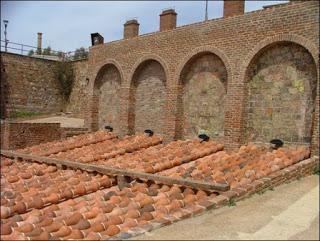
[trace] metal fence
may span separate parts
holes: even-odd
[[[68,52],[58,51],[50,49],[50,51],[46,48],[42,48],[40,49],[34,46],[7,41],[7,45],[5,40],[1,40],[1,52],[6,52],[18,54],[22,55],[26,55],[31,57],[47,59],[53,60],[64,61],[71,61],[85,59],[88,57],[88,49],[82,48],[82,51],[72,51]]]

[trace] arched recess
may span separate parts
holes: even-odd
[[[266,44],[259,49],[251,59],[246,70],[245,75],[246,91],[244,123],[245,131],[244,139],[247,141],[260,142],[268,142],[272,139],[279,138],[287,142],[300,143],[310,143],[312,135],[312,121],[314,117],[315,103],[317,88],[317,65],[310,50],[296,42],[279,38],[281,40]],[[301,40],[300,43],[306,43]]]
[[[225,102],[227,91],[227,69],[225,63],[219,56],[212,52],[208,51],[202,51],[192,56],[184,65],[179,75],[177,109],[176,118],[176,129],[175,138],[178,139],[193,138],[200,133],[206,133],[215,139],[224,135],[224,124]]]
[[[165,134],[166,98],[166,85],[167,77],[166,72],[162,64],[158,60],[152,59],[147,59],[140,63],[137,67],[132,75],[129,98],[129,107],[128,126],[129,134],[141,133],[146,129],[152,129],[157,134]]]
[[[93,95],[91,111],[92,115],[92,129],[95,130],[103,128],[105,125],[109,125],[113,127],[114,131],[118,132],[121,130],[120,123],[120,90],[122,79],[122,75],[117,66],[111,63],[108,63],[101,67],[98,73],[94,82],[93,91]]]

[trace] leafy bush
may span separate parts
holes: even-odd
[[[34,55],[34,51],[32,50],[31,50],[28,52],[28,56],[30,56]]]
[[[69,62],[61,61],[62,62],[57,62],[56,73],[55,71],[56,77],[56,79],[59,81],[61,92],[63,95],[66,101],[69,101],[69,98],[73,87],[74,81],[74,74],[72,66],[73,65]]]
[[[52,55],[51,52],[51,48],[49,45],[47,48],[43,49],[42,54],[45,55]]]
[[[73,59],[74,60],[86,58],[88,57],[88,51],[86,51],[84,47],[82,47],[80,48],[75,50],[75,53]]]

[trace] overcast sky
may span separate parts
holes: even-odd
[[[203,21],[205,9],[205,1],[89,1],[5,1],[1,0],[1,40],[4,40],[4,30],[3,19],[9,20],[7,32],[9,41],[35,46],[37,43],[37,32],[43,32],[43,47],[51,46],[53,50],[72,51],[82,46],[88,48],[91,44],[90,33],[99,32],[107,42],[123,38],[123,25],[125,21],[131,18],[137,17],[140,24],[140,34],[158,31],[159,27],[159,15],[163,9],[173,7],[178,14],[177,23],[178,26]],[[223,1],[209,1],[208,14],[210,19],[218,18],[222,17],[223,11]],[[266,5],[288,2],[289,1],[246,1],[245,10],[247,12],[259,9]]]

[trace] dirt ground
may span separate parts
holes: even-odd
[[[131,238],[137,240],[157,240],[188,239],[235,240],[319,240],[319,175],[314,175],[291,183],[282,185],[276,188],[272,191],[268,191],[261,195],[257,194],[249,198],[239,202],[234,207],[224,207],[220,209],[209,211],[202,215],[189,219],[184,220],[162,228]]]
[[[60,116],[52,116],[54,117],[49,117],[36,119],[28,120],[21,121],[21,122],[28,123],[61,123],[61,127],[67,127],[80,128],[84,126],[84,119],[68,117]]]

